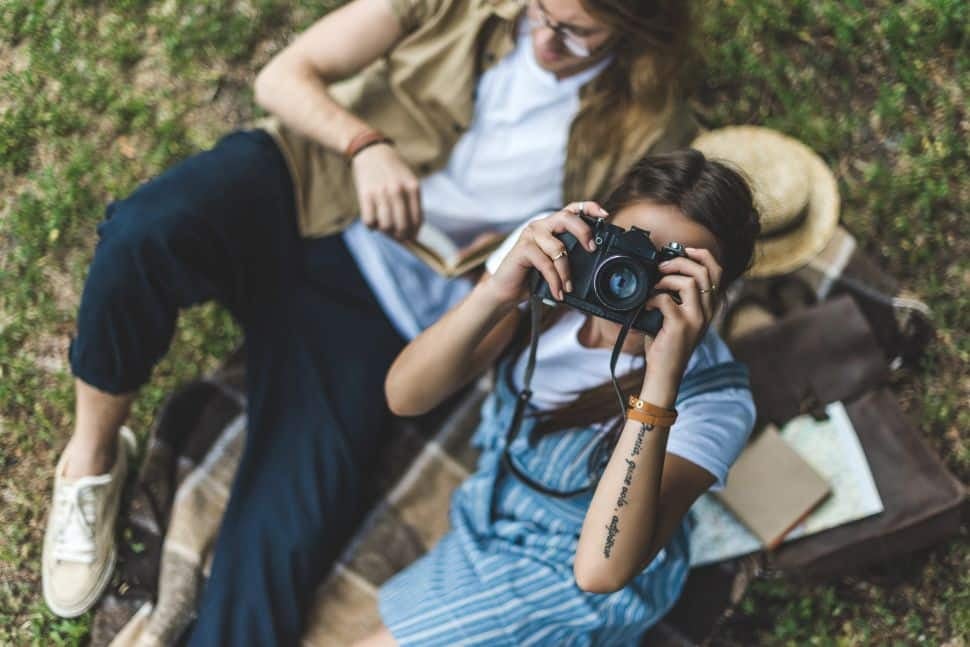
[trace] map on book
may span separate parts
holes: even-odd
[[[837,402],[826,406],[827,420],[818,421],[809,416],[800,416],[792,420],[780,430],[781,436],[815,469],[830,482],[832,494],[786,537],[786,542],[876,514],[884,509],[861,444],[842,403]],[[691,538],[691,564],[697,566],[716,562],[761,550],[761,542],[709,492],[701,497],[690,510],[695,522]]]

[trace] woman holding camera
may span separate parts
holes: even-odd
[[[537,644],[632,644],[674,604],[688,571],[689,507],[706,489],[720,489],[751,430],[756,415],[744,372],[709,325],[720,293],[749,266],[759,225],[750,190],[739,174],[693,150],[641,159],[601,206],[591,202],[571,204],[557,213],[530,223],[489,260],[489,272],[468,297],[414,340],[397,357],[385,383],[390,408],[401,416],[425,413],[498,362],[495,391],[486,399],[472,443],[482,449],[477,471],[452,495],[451,530],[429,553],[384,585],[379,598],[383,627],[362,645]],[[597,246],[583,211],[622,229],[644,229],[656,249],[678,241],[686,254],[659,264],[659,278],[642,307],[662,312],[662,326],[653,338],[632,329],[623,339],[620,325],[567,307],[555,307],[542,322],[534,373],[529,368],[517,305],[528,296],[528,277],[535,268],[559,302],[588,277],[572,276],[570,256],[594,252]],[[619,417],[610,359],[619,336],[617,380],[631,408]],[[532,388],[520,425],[514,413],[520,389]],[[559,236],[567,231],[580,242],[568,252]]]

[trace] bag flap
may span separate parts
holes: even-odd
[[[757,329],[735,340],[731,347],[737,359],[749,366],[752,391],[760,419],[780,425],[800,414],[819,412],[826,404],[836,401],[849,401],[887,380],[889,376],[888,365],[864,317],[853,300],[848,297],[841,297],[815,305],[779,320],[775,324]]]

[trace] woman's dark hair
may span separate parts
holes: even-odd
[[[749,185],[739,172],[720,162],[708,159],[699,151],[691,149],[667,154],[644,156],[626,173],[602,205],[611,214],[615,214],[625,207],[641,202],[675,207],[692,220],[706,227],[717,240],[723,274],[718,290],[722,292],[751,265],[755,241],[760,231],[759,217]],[[540,413],[538,422],[533,433],[535,437],[571,428],[590,426],[614,418],[617,412],[617,400],[610,381],[583,392],[573,401],[557,409]],[[618,418],[590,457],[590,472],[597,473],[604,466],[622,430],[623,420]],[[636,393],[640,386],[643,372],[636,371],[617,378],[624,394]],[[544,331],[566,312],[565,306],[546,312],[541,325]],[[510,351],[516,355],[527,345],[527,338],[520,334]]]
[[[718,243],[723,271],[721,287],[726,287],[747,270],[751,263],[755,241],[760,231],[759,218],[748,183],[739,172],[720,162],[708,159],[700,151],[690,149],[673,153],[644,156],[628,171],[602,205],[611,215],[632,204],[647,201],[658,205],[675,207],[688,217],[711,231]]]

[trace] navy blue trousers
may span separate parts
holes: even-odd
[[[339,235],[318,239],[302,239],[297,231],[292,184],[284,161],[273,139],[261,130],[229,134],[212,149],[185,160],[108,207],[82,298],[70,361],[76,377],[111,394],[133,391],[148,380],[153,367],[169,348],[179,310],[210,300],[221,302],[235,315],[245,332],[249,425],[246,447],[217,540],[212,570],[189,643],[195,645],[297,645],[314,591],[363,516],[362,485],[387,434],[389,419],[382,383],[391,362],[404,344],[380,307]]]

